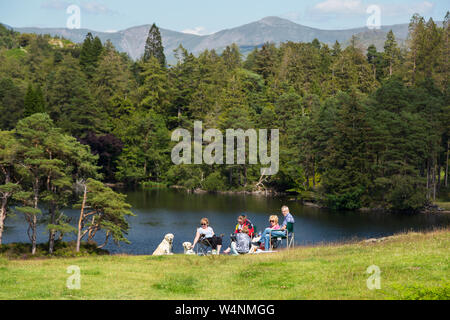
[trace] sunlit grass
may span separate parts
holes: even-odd
[[[449,266],[450,230],[441,230],[425,234],[417,233],[403,234],[375,244],[361,242],[349,244],[299,248],[292,250],[262,255],[201,257],[180,255],[158,257],[117,255],[74,258],[61,258],[37,260],[7,260],[0,257],[0,299],[281,299],[450,299]],[[66,273],[66,267],[77,264],[81,269],[81,290],[70,290],[66,288],[66,280],[71,275]],[[366,283],[369,274],[365,272],[369,265],[377,265],[381,270],[381,290],[368,290]]]
[[[450,210],[450,201],[435,201],[434,204],[441,208],[445,210]]]

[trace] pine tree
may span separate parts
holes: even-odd
[[[410,75],[411,82],[412,84],[416,83],[417,73],[417,68],[420,63],[420,52],[422,49],[425,35],[425,23],[424,18],[417,14],[414,14],[410,21],[409,27],[408,40],[409,51],[408,58],[408,72]]]
[[[337,209],[356,209],[363,205],[363,196],[369,181],[368,170],[366,137],[368,130],[368,124],[366,112],[366,106],[363,97],[354,90],[347,94],[342,93],[337,96],[337,103],[340,106],[336,116],[333,133],[328,139],[326,146],[326,155],[322,161],[322,164],[326,169],[323,176],[323,187],[328,199],[328,205]]]
[[[384,66],[385,62],[383,58],[383,53],[377,52],[376,46],[372,44],[368,47],[367,52],[367,60],[370,65],[372,65],[373,70],[374,80],[376,80],[380,81],[384,76]]]
[[[392,76],[394,67],[395,66],[399,63],[400,54],[400,50],[397,45],[394,34],[393,33],[391,29],[387,34],[387,38],[384,45],[384,59],[387,63],[389,72],[388,73],[390,78]]]
[[[9,130],[14,128],[18,120],[23,117],[24,107],[24,96],[22,90],[13,82],[12,78],[8,77],[0,78],[0,112],[1,116],[0,119],[0,130]]]
[[[56,125],[71,134],[77,137],[82,137],[90,131],[94,132],[103,130],[106,118],[105,113],[98,106],[91,94],[86,76],[81,70],[76,60],[69,54],[57,67],[53,76],[49,82],[48,88],[49,102],[49,109],[51,117],[55,120]]]
[[[15,171],[15,165],[17,164],[18,144],[12,132],[8,131],[0,131],[0,202],[0,247],[1,247],[5,221],[9,212],[10,214],[9,202],[16,192],[17,193],[20,189],[20,185],[15,181],[17,177],[14,177]]]
[[[140,76],[143,80],[142,84],[138,89],[139,106],[148,109],[152,109],[157,112],[166,114],[170,103],[170,89],[168,85],[167,69],[162,66],[155,57],[151,56],[150,59],[142,63],[141,67],[142,71]]]
[[[229,69],[233,69],[241,66],[241,58],[242,54],[241,54],[238,46],[234,43],[230,46],[227,46],[222,54],[222,59],[224,60],[225,64]]]
[[[95,73],[95,70],[98,64],[99,59],[103,50],[103,47],[101,41],[96,35],[95,39],[92,34],[89,32],[86,37],[81,48],[80,57],[80,64],[83,71],[89,79],[93,77]]]
[[[27,117],[35,113],[35,96],[33,88],[29,83],[27,90],[24,100],[24,107],[25,111],[24,112],[24,116]]]
[[[87,240],[92,242],[98,231],[102,231],[106,234],[105,242],[97,247],[103,248],[111,237],[117,245],[119,242],[130,243],[128,239],[125,237],[129,229],[129,225],[126,219],[127,216],[135,216],[130,210],[131,206],[125,201],[127,196],[115,192],[101,182],[93,179],[89,179],[82,184],[83,192],[80,200],[76,208],[80,208],[80,216],[78,222],[78,231],[76,251],[79,252],[82,240],[87,234]]]
[[[24,99],[24,116],[27,117],[33,114],[37,113],[41,113],[45,112],[45,102],[42,90],[41,89],[39,85],[35,90],[32,85],[29,85]]]
[[[164,54],[164,49],[162,44],[162,40],[159,28],[154,23],[151,27],[146,41],[144,54],[143,58],[144,62],[149,61],[151,57],[155,57],[162,67],[166,67],[166,58]]]

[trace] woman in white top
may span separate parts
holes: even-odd
[[[192,248],[194,248],[196,244],[197,244],[201,237],[207,239],[208,241],[211,245],[212,249],[217,251],[217,254],[220,254],[220,252],[222,245],[222,238],[220,237],[215,236],[213,229],[209,225],[209,220],[206,218],[202,218],[200,222],[201,226],[201,227],[197,229],[196,235],[194,240],[193,243]]]

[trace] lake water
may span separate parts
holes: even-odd
[[[207,217],[216,234],[224,233],[224,249],[229,246],[229,234],[233,232],[238,214],[246,213],[260,231],[268,225],[268,216],[276,213],[282,223],[283,219],[280,209],[283,204],[288,205],[295,219],[295,239],[297,245],[309,245],[327,242],[336,242],[386,236],[399,232],[412,230],[416,231],[427,230],[450,225],[450,216],[446,214],[411,214],[344,212],[337,212],[304,206],[285,197],[232,194],[188,194],[182,191],[168,189],[138,190],[125,192],[136,216],[129,218],[130,230],[128,237],[132,244],[122,244],[118,247],[111,243],[105,248],[114,253],[141,254],[151,254],[161,241],[166,233],[174,233],[174,253],[183,252],[182,243],[186,241],[192,242],[201,217]],[[7,219],[7,226],[4,236],[4,243],[29,241],[26,234],[26,224],[21,213]],[[38,242],[46,242],[48,237],[45,231],[45,226],[39,226]],[[64,210],[67,215],[73,217],[74,226],[79,212],[72,210]],[[74,239],[74,236],[66,236],[66,240]],[[102,237],[96,240],[102,244]]]

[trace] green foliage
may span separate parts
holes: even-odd
[[[392,285],[392,290],[393,288],[395,294],[390,297],[391,299],[400,300],[450,300],[450,284],[447,282],[439,286],[427,286],[419,284],[399,285]]]
[[[236,44],[227,45],[219,54],[214,50],[206,50],[195,56],[181,46],[175,50],[176,64],[168,68],[164,54],[160,30],[154,23],[150,29],[143,58],[135,62],[115,50],[110,41],[102,44],[99,38],[89,33],[81,46],[47,36],[18,34],[0,25],[0,130],[10,130],[17,127],[17,134],[23,141],[37,139],[37,146],[33,147],[28,143],[21,156],[28,157],[24,192],[32,189],[32,171],[40,176],[38,197],[49,211],[53,204],[70,202],[70,177],[96,177],[96,166],[103,166],[104,179],[113,182],[178,185],[189,190],[201,188],[211,191],[274,189],[299,193],[303,199],[320,201],[334,208],[381,207],[398,210],[418,209],[434,198],[445,185],[444,175],[449,144],[449,32],[448,14],[442,26],[415,14],[411,20],[406,47],[400,47],[392,32],[388,32],[383,51],[379,52],[373,44],[364,52],[359,46],[360,41],[354,36],[346,47],[338,42],[331,46],[315,40],[310,43],[286,42],[278,45],[266,43],[252,51],[245,60]],[[280,132],[280,172],[275,176],[261,177],[258,165],[174,166],[170,158],[170,132],[176,128],[192,129],[195,120],[203,121],[204,128],[237,129],[279,128]],[[45,118],[40,126],[30,120],[17,124],[22,117],[46,112],[60,132],[56,133]],[[69,139],[69,134],[90,145],[92,152],[100,154],[98,159],[89,158],[89,151]],[[42,150],[51,146],[59,155],[54,160]],[[88,137],[108,137],[117,147],[112,149],[102,140]],[[49,171],[52,183],[50,190],[43,184]],[[26,138],[19,132],[28,126]],[[45,137],[33,136],[34,130]],[[51,212],[59,212],[60,204]]]
[[[111,236],[116,244],[120,242],[130,243],[125,237],[129,230],[129,226],[126,217],[135,215],[129,210],[131,207],[125,200],[127,196],[114,192],[111,188],[107,187],[101,182],[89,178],[86,182],[87,196],[85,206],[85,210],[90,211],[84,213],[86,219],[88,216],[90,220],[83,220],[82,225],[86,227],[86,231],[88,234],[88,240],[92,241],[98,231],[103,230],[106,235],[105,245]],[[76,208],[82,208],[83,197],[76,206]]]
[[[224,180],[220,172],[212,172],[202,183],[203,188],[208,191],[214,191],[212,192],[221,191],[225,189],[225,187]]]
[[[0,24],[0,48],[12,49],[18,46],[18,36],[20,34],[8,28],[2,24]]]
[[[348,191],[344,193],[336,194],[328,194],[327,196],[326,203],[329,208],[336,210],[344,209],[347,210],[351,210],[358,209],[362,207],[362,203],[361,199],[363,192],[363,188],[356,188],[356,190]]]
[[[75,251],[75,242],[67,242],[57,241],[55,244],[54,250],[52,254],[49,253],[47,244],[38,244],[36,254],[31,256],[30,254],[31,248],[31,244],[27,243],[11,243],[0,246],[0,256],[9,259],[16,259],[43,258],[52,256],[53,257],[62,257],[66,258],[71,257],[96,256],[101,255],[107,255],[110,253],[106,250],[98,248],[95,242],[82,242],[80,253]]]
[[[177,166],[172,166],[169,170],[167,174],[167,178],[169,183],[173,185],[176,185],[184,187],[188,190],[193,190],[201,186],[201,179],[202,171],[200,166],[192,165],[186,165],[182,164]]]
[[[85,39],[81,48],[80,55],[80,62],[81,68],[84,72],[88,78],[92,78],[94,76],[99,59],[103,49],[102,43],[98,37],[94,38],[92,34],[88,33]]]
[[[166,59],[164,53],[164,49],[162,45],[162,41],[160,32],[158,27],[154,23],[150,29],[146,42],[143,60],[146,61],[150,60],[152,57],[156,59],[162,67],[166,67]]]
[[[29,84],[27,91],[27,92],[25,96],[24,103],[25,112],[24,110],[24,116],[27,117],[36,113],[44,113],[46,108],[45,107],[45,100],[41,89],[39,86],[35,89],[30,85]]]
[[[2,77],[0,80],[0,112],[2,116],[0,118],[0,130],[9,130],[15,127],[18,120],[22,117],[24,110],[24,100],[22,91],[14,82],[10,77]]]

